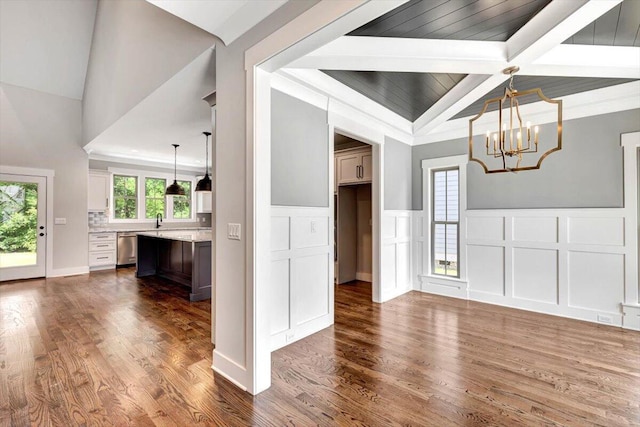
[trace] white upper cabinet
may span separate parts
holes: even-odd
[[[195,192],[196,196],[196,213],[212,213],[212,202],[213,192]]]
[[[371,147],[366,147],[353,150],[346,150],[335,153],[336,181],[338,185],[343,185],[350,184],[371,182],[372,172],[372,156]]]
[[[110,194],[109,190],[110,186],[110,172],[102,171],[89,170],[88,191],[88,211],[93,212],[99,211],[104,212],[108,210],[110,206]]]

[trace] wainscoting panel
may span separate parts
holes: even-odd
[[[569,306],[574,308],[594,310],[605,312],[618,312],[624,297],[624,254],[617,254],[569,251]]]
[[[382,219],[382,252],[381,275],[381,302],[386,301],[412,290],[412,273],[413,264],[412,235],[413,213],[409,211],[384,211]]]
[[[461,214],[461,230],[466,230],[466,235],[460,235],[461,259],[467,259],[460,267],[461,275],[458,280],[430,274],[430,240],[426,213],[422,211],[413,213],[414,289],[437,294],[463,298],[606,324],[621,326],[625,313],[629,318],[627,325],[640,324],[631,318],[637,315],[633,304],[622,305],[627,299],[625,284],[630,259],[637,256],[634,247],[625,238],[626,210],[618,208],[605,209],[468,210]],[[424,232],[418,233],[418,225]]]
[[[272,206],[271,235],[272,244],[271,261],[271,302],[270,306],[271,332],[271,348],[275,350],[329,326],[333,323],[334,310],[332,305],[334,276],[333,247],[333,223],[330,208]]]
[[[551,304],[558,304],[558,251],[550,249],[513,248],[513,294],[514,298],[541,302]]]
[[[632,253],[631,245],[625,245],[624,232],[625,218],[623,209],[600,209],[473,210],[464,212],[467,223],[467,276],[469,298],[486,302],[585,320],[622,326],[622,304],[625,300],[625,261]],[[500,221],[504,221],[504,241],[498,241]]]
[[[624,217],[594,218],[569,217],[568,220],[569,235],[568,242],[572,244],[605,245],[624,246]]]
[[[558,242],[558,218],[555,216],[551,217],[513,217],[513,240],[523,242],[533,242],[556,243]]]
[[[271,320],[270,327],[272,335],[286,331],[290,328],[290,309],[289,311],[290,301],[289,289],[290,281],[290,259],[281,259],[283,260],[272,261],[271,270],[271,289],[270,294]]]
[[[467,239],[472,240],[476,239],[498,241],[503,241],[505,233],[504,217],[470,217],[467,221]]]
[[[467,245],[469,288],[470,293],[479,294],[505,295],[505,283],[504,279],[505,273],[504,269],[505,259],[505,251],[504,247],[496,246],[487,246]]]

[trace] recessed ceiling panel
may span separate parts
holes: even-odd
[[[597,45],[614,46],[631,46],[640,47],[640,1],[636,0],[625,0],[605,14],[581,30],[563,43],[568,44]]]
[[[322,70],[328,75],[412,122],[420,116],[461,80],[466,76],[463,74],[450,74],[393,72],[348,71],[338,70]]]
[[[529,76],[519,76],[514,76],[513,87],[519,91],[523,91],[535,88],[541,88],[545,96],[554,99],[573,94],[603,88],[634,81],[636,79],[605,78],[563,77]],[[456,115],[452,119],[474,116],[479,113],[486,100],[493,98],[503,96],[504,90],[508,85],[508,80],[504,83],[497,87]],[[537,98],[531,97],[523,97],[518,100],[522,104],[537,101]],[[495,104],[486,110],[488,111],[496,110]]]
[[[552,0],[412,0],[353,31],[348,35],[355,36],[398,37],[411,38],[474,40],[493,41],[505,41],[516,32]]]

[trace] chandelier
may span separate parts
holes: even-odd
[[[526,90],[519,92],[513,86],[513,74],[520,70],[516,65],[503,70],[504,74],[510,75],[509,85],[505,90],[503,96],[486,100],[482,109],[478,115],[469,120],[469,161],[474,161],[480,163],[486,173],[515,172],[519,171],[539,169],[543,160],[553,152],[561,150],[562,146],[562,101],[550,99],[543,94],[540,88]],[[554,105],[554,115],[557,108],[557,143],[550,142],[555,138],[547,136],[549,141],[540,142],[540,126],[532,126],[531,121],[524,121],[520,109],[518,98],[534,95],[538,97],[537,101],[541,101]],[[479,132],[482,136],[474,139],[474,122],[482,117],[489,108],[495,105],[497,109],[497,122],[483,127],[480,121],[476,124],[476,128],[487,129],[486,133]],[[485,155],[484,160],[474,156],[474,142],[479,152]]]

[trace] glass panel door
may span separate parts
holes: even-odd
[[[45,213],[46,187],[46,177],[0,174],[0,281],[40,277],[45,276],[46,217]]]

